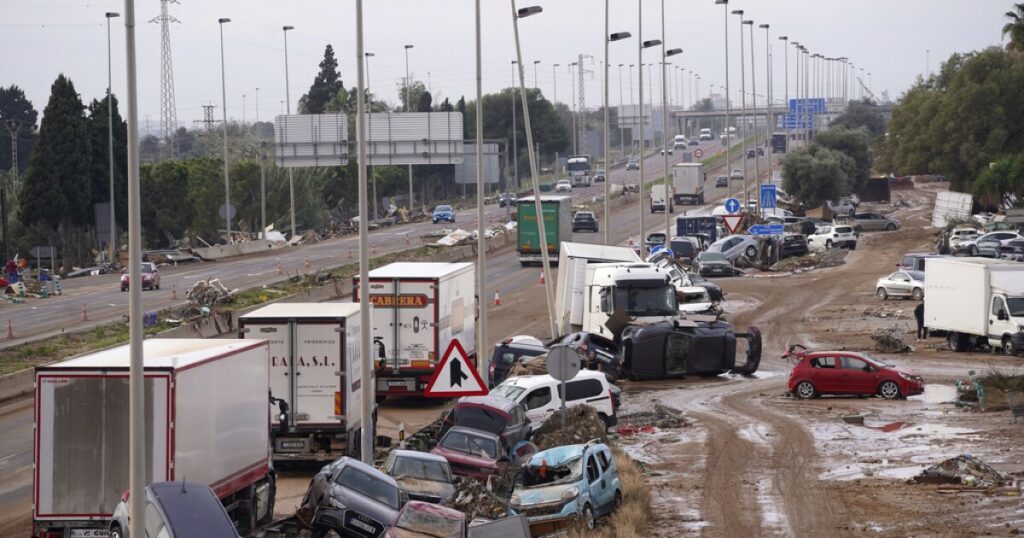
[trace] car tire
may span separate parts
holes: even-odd
[[[593,510],[589,504],[585,504],[580,514],[581,525],[587,530],[594,530],[596,523]]]
[[[890,223],[886,226],[886,230],[889,231],[894,231],[896,230],[896,226],[894,223]]]
[[[817,396],[817,392],[813,384],[808,381],[802,381],[795,386],[793,393],[798,399],[810,399]]]
[[[1014,356],[1018,351],[1013,347],[1012,340],[1010,336],[1004,336],[1002,340],[1002,344],[1001,349],[1003,354],[1010,357]]]
[[[972,257],[976,257],[978,254],[978,250],[976,246],[972,245],[969,250],[969,255]]]
[[[825,241],[825,248],[827,249],[831,249],[833,245],[832,241],[830,239]]]
[[[623,498],[622,494],[620,490],[616,490],[610,512],[615,512],[620,508],[622,504]]]
[[[912,298],[919,301],[923,299],[924,295],[924,291],[920,288],[914,288],[912,292]]]
[[[129,290],[128,289],[126,286],[121,286],[121,292],[125,292]]]
[[[605,430],[606,430],[611,427],[612,427],[611,420],[609,416],[603,413],[598,413],[599,418],[603,422],[605,426]]]
[[[877,297],[882,300],[886,300],[888,297],[888,295],[886,291],[883,287],[879,287],[876,292]]]
[[[437,219],[433,219],[433,224],[436,224],[434,225],[438,224],[439,221]]]
[[[878,394],[883,398],[888,400],[899,399],[901,395],[899,387],[894,381],[888,380],[881,383],[878,389]]]
[[[111,529],[109,533],[109,538],[123,538],[124,536],[122,530],[119,525],[114,525]]]
[[[960,334],[956,332],[950,331],[947,336],[947,344],[951,351],[956,352],[963,352],[966,346],[964,345],[963,338]]]
[[[751,245],[746,248],[745,253],[746,257],[750,258],[752,259],[756,257],[757,253],[757,251],[755,247]]]

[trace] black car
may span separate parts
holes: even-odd
[[[782,242],[781,253],[783,257],[796,256],[802,256],[808,254],[808,248],[806,239],[803,235],[795,234],[790,234],[783,237]]]
[[[765,155],[764,148],[762,147],[758,147],[757,150],[757,156],[763,156]]]
[[[598,223],[596,217],[593,212],[587,211],[579,211],[573,216],[572,227],[572,232],[587,231],[598,232]]]
[[[688,140],[688,146],[698,146],[699,144],[699,140],[695,138],[692,138]]]
[[[728,177],[723,175],[724,176],[717,176],[715,186],[717,188],[727,187],[729,183]]]
[[[706,288],[705,289],[712,301],[717,302],[724,300],[724,294],[722,291],[720,286],[706,279],[697,273],[691,272],[685,273],[693,286]]]
[[[730,261],[724,254],[717,252],[706,252],[700,252],[694,262],[694,268],[697,273],[702,276],[717,276],[721,277],[728,276],[735,276],[737,271]]]
[[[498,202],[499,207],[507,207],[505,206],[515,207],[517,200],[517,196],[513,193],[503,193],[499,195]]]
[[[672,251],[675,259],[685,265],[690,265],[699,252],[698,246],[695,241],[688,237],[677,237],[670,239],[669,247]]]
[[[751,159],[749,158],[754,158],[756,153],[754,149],[749,149],[746,154],[746,158]]]
[[[760,331],[755,327],[750,327],[748,333],[735,333],[729,323],[720,320],[694,326],[679,325],[672,322],[626,326],[621,335],[623,347],[631,349],[630,359],[624,364],[624,369],[631,379],[643,380],[648,379],[680,378],[689,375],[716,375],[729,371],[743,375],[752,375],[758,368],[761,356],[762,341]],[[741,365],[735,360],[739,350],[736,339],[747,339],[745,362]]]
[[[212,538],[236,538],[238,534],[232,521],[220,500],[207,484],[178,481],[153,483],[145,488],[146,516],[146,529],[153,532],[152,536],[171,538],[180,538],[196,536],[208,536]],[[129,495],[126,493],[114,511],[110,528],[110,537],[125,538],[129,537]]]
[[[584,356],[586,367],[592,370],[598,370],[605,373],[610,382],[616,380],[621,375],[622,361],[622,355],[617,345],[611,340],[586,332],[576,332],[564,336],[559,343],[577,351]]]
[[[495,345],[489,367],[491,380],[490,384],[492,388],[505,380],[511,367],[522,358],[534,357],[546,354],[549,350],[540,341],[528,336],[514,336],[501,341]]]

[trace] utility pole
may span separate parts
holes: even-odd
[[[170,147],[169,155],[173,158],[176,152],[175,138],[177,127],[172,54],[172,48],[170,40],[170,23],[180,23],[180,21],[169,14],[169,3],[179,4],[178,0],[161,0],[161,14],[148,22],[154,23],[158,22],[161,26],[161,92],[160,97],[161,119],[161,137]]]

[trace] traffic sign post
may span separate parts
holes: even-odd
[[[435,371],[424,393],[424,397],[443,398],[449,398],[465,396],[475,396],[488,394],[488,389],[464,350],[461,344],[457,339],[453,339],[449,345]]]
[[[734,234],[741,228],[744,217],[742,214],[734,214],[732,215],[726,215],[722,217],[726,227],[730,232]]]
[[[727,198],[724,203],[724,207],[727,212],[731,214],[739,213],[741,206],[740,201],[735,198]]]
[[[777,190],[776,185],[762,185],[760,188],[760,207],[763,209],[775,209],[777,206]]]
[[[760,236],[782,235],[784,232],[784,224],[773,223],[771,224],[762,224],[751,226],[748,231],[751,235]]]
[[[561,407],[561,420],[563,429],[565,425],[565,381],[574,377],[579,373],[581,367],[581,363],[579,354],[565,345],[557,345],[552,347],[548,353],[547,360],[548,372],[554,379],[560,381]]]
[[[703,157],[703,153],[702,149],[697,148],[693,153],[695,158],[700,159]]]

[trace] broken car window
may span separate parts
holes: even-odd
[[[569,483],[578,481],[582,473],[582,466],[583,458],[581,456],[557,466],[548,466],[543,459],[539,466],[530,465],[524,466],[523,471],[520,476],[521,483],[526,487],[544,486],[561,483]]]

